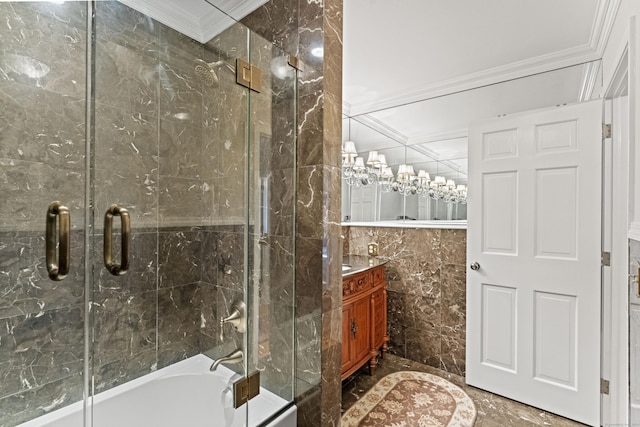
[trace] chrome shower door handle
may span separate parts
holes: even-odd
[[[70,267],[70,213],[68,208],[59,201],[55,201],[49,205],[47,212],[46,223],[46,235],[45,239],[46,251],[46,262],[49,278],[55,281],[60,281],[65,278],[69,271]],[[57,247],[59,241],[59,249]]]
[[[128,211],[118,205],[112,205],[107,211],[105,215],[104,228],[104,265],[111,274],[116,276],[125,274],[129,268],[130,234],[130,217]],[[113,263],[112,249],[113,233],[113,216],[120,216],[121,220],[121,264]]]

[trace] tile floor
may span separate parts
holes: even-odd
[[[342,387],[342,411],[344,412],[379,380],[388,374],[403,370],[411,370],[425,372],[443,377],[463,389],[471,398],[476,406],[477,412],[475,427],[505,427],[510,426],[525,427],[544,426],[573,427],[585,425],[546,412],[464,384],[464,378],[413,361],[389,354],[387,354],[384,360],[380,360],[374,376],[369,376],[368,368],[364,367],[355,374],[344,380]]]

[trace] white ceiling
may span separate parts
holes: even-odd
[[[267,2],[267,0],[185,0],[175,1],[143,0],[118,0],[122,3],[147,15],[177,31],[182,33],[204,44],[258,7]]]
[[[344,0],[343,113],[355,119],[345,121],[343,139],[354,140],[361,155],[376,149],[386,154],[389,164],[411,163],[417,171],[418,163],[449,171],[461,181],[466,181],[467,131],[469,123],[483,118],[588,99],[599,92],[599,60],[603,53],[619,0]],[[151,0],[119,0],[124,3],[203,43],[268,0],[182,0],[178,2]]]
[[[421,159],[420,153],[428,155],[432,160],[443,160],[445,165],[458,166],[466,175],[466,130],[470,122],[494,116],[589,99],[599,94],[600,69],[599,64],[619,1],[612,0],[344,0],[343,114],[358,121],[351,121],[351,136],[346,122],[343,138],[355,141],[358,151],[363,154],[372,149],[407,147],[407,160],[414,164]],[[367,138],[358,139],[354,128],[369,127]]]

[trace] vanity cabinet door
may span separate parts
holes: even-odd
[[[353,309],[353,321],[351,325],[351,339],[353,343],[354,351],[354,360],[358,361],[364,358],[368,358],[370,347],[370,330],[371,326],[370,317],[370,305],[368,296],[357,300],[352,303]]]
[[[355,361],[353,355],[353,347],[351,339],[351,326],[353,317],[352,314],[352,303],[347,305],[343,306],[342,339],[342,368],[341,372],[344,372],[353,366]]]

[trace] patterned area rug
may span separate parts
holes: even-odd
[[[348,410],[342,417],[342,427],[386,426],[393,427],[439,427],[444,426],[473,427],[476,416],[476,410],[472,401],[465,392],[445,379],[426,373],[410,371],[403,371],[390,374],[382,379]]]

